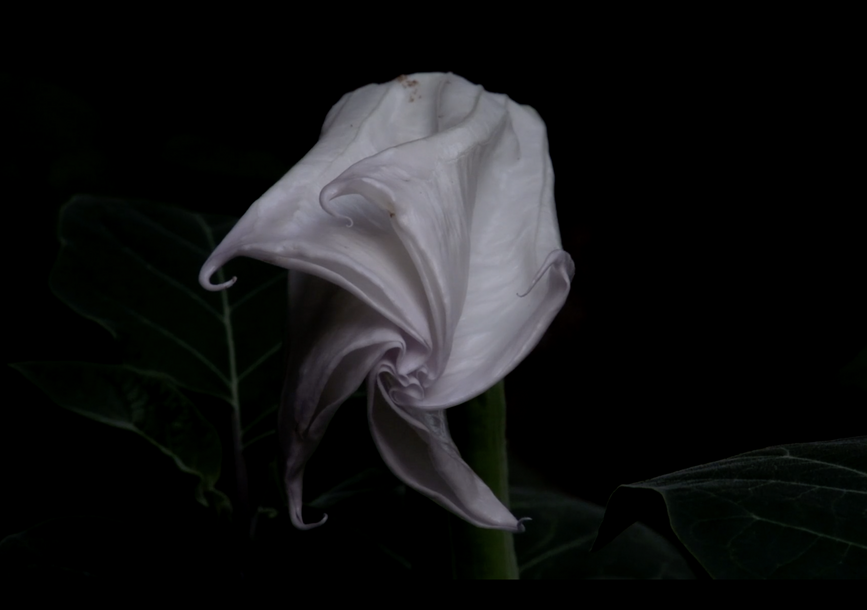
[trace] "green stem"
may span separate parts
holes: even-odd
[[[502,381],[478,397],[448,411],[450,430],[464,460],[491,489],[504,505],[509,506],[508,475],[506,456],[506,408],[504,386]],[[478,528],[456,517],[451,517],[450,526],[454,579],[517,579],[519,575],[515,553],[512,533],[503,531]]]

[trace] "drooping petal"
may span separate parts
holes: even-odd
[[[305,524],[302,515],[302,485],[305,465],[321,440],[331,419],[339,406],[358,388],[387,351],[406,352],[405,336],[392,323],[350,293],[317,277],[293,275],[290,279],[290,323],[293,328],[292,346],[279,414],[280,441],[286,449],[286,467],[285,478],[293,524],[300,529],[307,529],[323,523]]]
[[[444,410],[424,410],[398,406],[391,402],[378,376],[374,374],[368,387],[369,418],[372,435],[386,464],[405,483],[467,521],[479,527],[517,532],[524,530],[519,522],[463,460],[450,436]]]
[[[404,141],[402,137],[425,137],[433,129],[406,104],[403,87],[370,85],[344,96],[328,115],[321,139],[307,155],[255,202],[206,261],[200,273],[200,282],[206,289],[217,290],[228,287],[210,284],[210,278],[217,269],[235,256],[246,256],[323,278],[350,292],[422,342],[429,344],[429,306],[418,275],[386,212],[360,195],[341,197],[340,217],[327,213],[320,204],[321,190],[354,163]],[[394,129],[395,125],[403,126],[403,130]]]

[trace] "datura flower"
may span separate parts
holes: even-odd
[[[209,279],[226,262],[236,256],[251,257],[289,269],[291,355],[280,410],[280,434],[286,453],[286,482],[293,524],[303,530],[323,523],[304,524],[301,511],[303,470],[337,408],[366,381],[370,431],[385,462],[402,481],[477,527],[521,531],[520,523],[461,458],[450,436],[444,410],[478,396],[504,377],[533,349],[566,299],[574,267],[570,256],[562,250],[553,197],[553,175],[544,123],[534,110],[451,74],[414,74],[385,84],[365,86],[344,96],[328,113],[317,145],[251,207],[209,257],[201,270],[200,283],[209,290],[227,289],[236,279],[214,286]]]

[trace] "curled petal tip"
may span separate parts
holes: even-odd
[[[211,283],[211,277],[217,268],[208,266],[210,267],[203,268],[199,278],[200,285],[207,290],[214,292],[223,290],[229,288],[237,281],[237,277],[233,277],[229,280],[220,284],[215,284]]]
[[[574,264],[568,254],[564,251],[559,249],[551,252],[548,255],[526,291],[516,295],[520,298],[526,297],[533,289],[551,267],[558,263],[565,264],[567,275],[571,278],[574,273]]]
[[[516,533],[521,533],[525,532],[526,528],[523,524],[523,522],[532,520],[532,518],[528,517],[518,519]]]
[[[347,221],[347,227],[352,227],[354,223],[351,218],[336,211],[331,204],[332,199],[340,195],[340,185],[336,184],[332,182],[320,191],[320,205],[325,212],[334,217],[343,219]]]
[[[324,513],[322,517],[319,521],[312,523],[305,523],[300,515],[295,512],[290,513],[292,524],[299,530],[310,530],[325,524],[328,519],[328,515]]]
[[[220,284],[211,284],[209,279],[207,284],[204,285],[205,288],[210,291],[220,291],[228,288],[232,286],[237,281],[237,277],[233,277],[227,281]]]

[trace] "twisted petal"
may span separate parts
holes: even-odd
[[[450,74],[419,74],[382,85],[368,86],[345,96],[329,113],[320,140],[306,157],[254,204],[204,264],[199,281],[211,290],[210,277],[225,261],[243,254],[304,274],[290,273],[290,318],[295,329],[281,412],[281,434],[287,449],[287,479],[293,523],[305,528],[300,512],[303,469],[337,407],[368,377],[370,426],[386,464],[405,482],[477,526],[518,531],[519,523],[462,460],[448,433],[444,410],[482,393],[509,372],[533,348],[566,298],[572,273],[572,260],[561,249],[553,202],[553,177],[543,122],[534,111]]]
[[[449,432],[444,410],[425,410],[395,405],[388,397],[388,393],[371,387],[369,391],[369,420],[374,439],[384,460],[395,474],[413,488],[425,494],[439,504],[476,526],[514,531],[523,531],[517,520],[486,485],[461,458]],[[371,377],[371,386],[375,383]]]

